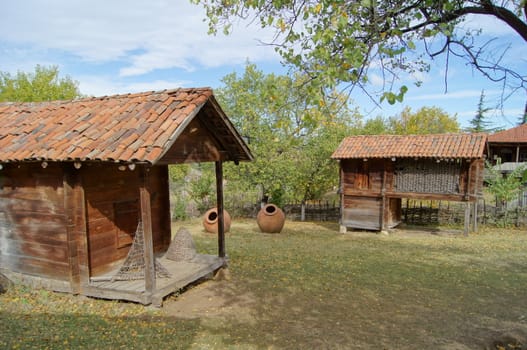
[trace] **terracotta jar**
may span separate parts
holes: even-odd
[[[261,231],[265,233],[280,233],[284,225],[285,221],[285,214],[280,208],[273,204],[267,204],[262,208],[261,208],[257,215],[257,223]]]
[[[203,225],[205,230],[210,233],[218,233],[218,212],[216,207],[210,209],[204,214],[203,221]],[[223,211],[224,223],[224,232],[229,232],[231,225],[231,218],[228,212],[225,210]]]

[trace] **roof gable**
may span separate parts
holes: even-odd
[[[228,139],[216,138],[216,146],[223,151],[223,160],[252,160],[250,151],[217,103],[210,88],[183,89],[179,89],[82,99],[70,101],[59,101],[36,103],[0,103],[0,162],[45,160],[52,161],[98,161],[158,163],[172,147],[188,125],[194,118],[209,119],[217,128],[217,133]],[[204,113],[204,107],[208,112]]]
[[[527,143],[527,124],[523,124],[516,127],[509,129],[497,132],[493,134],[488,136],[488,142],[497,143]]]
[[[372,158],[390,158],[394,157],[405,158],[482,158],[485,147],[486,134],[431,134],[429,135],[381,135],[351,136],[344,139],[332,155],[333,159]]]

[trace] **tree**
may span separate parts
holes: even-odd
[[[523,114],[520,118],[519,123],[519,125],[526,124],[527,122],[527,102],[526,102]]]
[[[523,165],[516,167],[513,171],[506,175],[502,174],[500,160],[495,166],[488,162],[486,164],[487,175],[485,179],[488,184],[488,191],[496,197],[496,201],[502,205],[515,199],[523,190],[522,184],[527,181],[527,166]],[[503,222],[506,226],[509,224],[508,219],[508,211],[506,207]]]
[[[377,117],[367,120],[362,129],[360,133],[364,135],[372,135],[389,134],[393,133],[387,120],[381,116],[377,116]]]
[[[484,90],[482,90],[478,104],[478,108],[476,114],[473,119],[469,122],[471,127],[469,127],[467,131],[476,133],[479,132],[491,132],[496,129],[489,128],[490,123],[485,119],[485,114],[492,109],[484,107],[484,100],[485,96],[484,94]]]
[[[389,118],[388,123],[393,134],[427,134],[448,133],[459,132],[459,124],[456,118],[451,116],[440,108],[436,107],[422,107],[414,113],[410,107],[405,107],[400,115]]]
[[[266,0],[191,0],[195,3],[203,5],[207,12],[210,33],[216,33],[221,27],[226,34],[231,30],[233,20],[240,18],[250,19],[259,22],[261,26],[276,28],[275,39],[269,44],[274,45],[286,63],[297,67],[310,77],[310,82],[314,87],[333,88],[345,83],[351,89],[357,86],[370,94],[373,88],[369,83],[370,69],[384,78],[382,99],[386,99],[391,103],[401,101],[408,88],[404,85],[395,85],[402,74],[429,70],[428,60],[444,55],[447,68],[451,57],[461,58],[489,79],[509,86],[513,89],[526,89],[527,78],[522,71],[517,71],[503,62],[504,52],[492,52],[490,41],[479,45],[475,39],[480,31],[465,31],[459,26],[467,16],[493,16],[509,27],[527,42],[527,8],[525,0],[379,0],[347,1],[325,0],[284,1]]]
[[[247,141],[254,156],[254,162],[241,163],[237,166],[225,164],[226,193],[232,187],[237,191],[248,192],[259,186],[264,199],[270,197],[270,201],[279,205],[286,201],[312,199],[338,184],[337,164],[330,159],[331,154],[345,135],[350,133],[352,128],[360,117],[356,112],[349,109],[342,96],[334,95],[329,99],[324,98],[320,92],[306,91],[305,78],[301,76],[290,77],[271,74],[265,75],[252,64],[247,64],[243,76],[233,73],[223,77],[224,87],[216,90],[216,95],[223,108],[240,133]]]
[[[68,76],[59,79],[59,70],[57,66],[52,66],[48,67],[37,65],[34,73],[26,73],[20,71],[14,76],[6,72],[0,72],[0,102],[7,101],[30,102],[35,102],[57,100],[69,100],[81,96],[78,86],[78,82],[73,80]]]

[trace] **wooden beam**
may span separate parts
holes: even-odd
[[[473,208],[472,227],[472,232],[478,233],[478,203],[477,199],[474,203],[473,201]]]
[[[81,293],[83,285],[88,285],[90,276],[89,267],[86,218],[85,202],[84,191],[82,185],[80,172],[72,167],[65,165],[63,169],[64,206],[67,237],[68,259],[70,274],[70,285],[73,293]]]
[[[468,236],[469,232],[470,222],[470,202],[466,202],[465,205],[464,225],[464,236]]]
[[[381,200],[380,221],[380,230],[383,231],[385,230],[386,222],[386,167],[387,166],[383,165],[383,170],[381,182]]]
[[[474,183],[473,188],[473,194],[476,199],[473,203],[473,215],[472,232],[477,232],[478,230],[478,200],[480,196],[480,185],[483,181],[480,182],[480,170],[482,170],[480,166],[481,162],[475,159],[472,163],[475,168],[475,174],[473,174],[474,178],[474,179],[469,182]]]
[[[140,176],[140,201],[141,221],[143,226],[144,240],[145,280],[145,293],[147,299],[151,299],[155,289],[155,276],[154,255],[153,246],[151,200],[149,184],[149,170],[146,165],[139,168],[141,169]]]
[[[344,176],[345,172],[343,166],[343,162],[339,160],[339,180],[340,202],[340,223],[339,232],[341,233],[345,233],[347,232],[347,228],[344,224]]]
[[[388,198],[405,198],[412,199],[435,200],[462,201],[473,201],[477,199],[477,197],[470,194],[464,195],[433,193],[425,193],[403,192],[390,191],[386,190],[384,195]],[[356,197],[363,197],[378,198],[382,198],[382,192],[378,191],[354,190],[347,189],[343,191],[343,196]]]
[[[224,221],[224,217],[223,213],[224,209],[223,194],[223,170],[221,161],[215,161],[216,180],[217,202],[218,224],[218,257],[224,258],[226,254],[225,249],[225,242]]]

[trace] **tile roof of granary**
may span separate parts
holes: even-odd
[[[493,134],[488,136],[488,142],[497,143],[527,143],[527,124],[523,124],[516,127],[509,129],[497,132]]]
[[[487,135],[481,133],[479,134],[440,134],[418,135],[383,135],[351,136],[344,139],[332,155],[332,159],[371,158],[391,158],[395,157],[404,158],[479,158],[483,157]]]
[[[60,101],[29,103],[0,103],[0,162],[45,160],[56,161],[70,161],[75,160],[88,161],[143,162],[155,164],[171,146],[191,120],[207,105],[214,112],[206,116],[208,124],[213,125],[215,132],[230,135],[228,142],[236,160],[250,160],[252,157],[249,150],[237,132],[221,110],[210,88],[182,88],[178,89],[80,99],[71,101]]]

